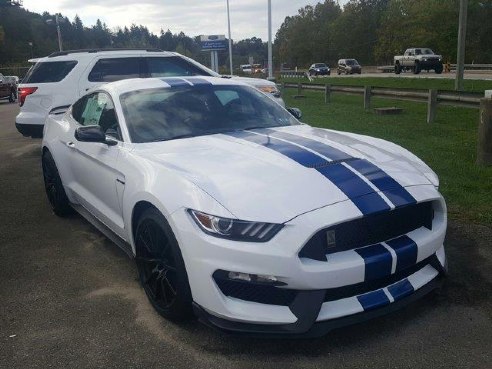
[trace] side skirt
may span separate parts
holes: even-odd
[[[83,207],[83,206],[75,204],[71,204],[75,211],[76,211],[96,228],[111,241],[117,245],[120,248],[132,259],[134,258],[133,249],[132,251],[131,245],[116,234],[102,222]]]

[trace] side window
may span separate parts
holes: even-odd
[[[132,58],[119,58],[101,59],[95,64],[88,77],[89,82],[111,82],[125,79],[138,78],[141,76],[140,65],[140,58],[136,57]]]
[[[210,75],[207,72],[199,68],[181,57],[149,57],[145,58],[147,63],[148,75],[150,77],[163,77],[186,76],[193,76],[197,75],[204,76]]]
[[[72,70],[77,64],[77,61],[61,61],[57,62],[39,62],[34,65],[28,72],[24,78],[22,83],[47,83],[58,82],[64,79]]]
[[[106,93],[98,92],[87,96],[79,100],[72,108],[72,114],[73,118],[82,125],[86,126],[93,125],[98,125],[107,135],[122,141],[121,133],[112,100]]]

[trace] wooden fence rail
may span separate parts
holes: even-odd
[[[369,109],[371,105],[371,97],[377,97],[391,99],[428,103],[428,109],[427,122],[432,123],[435,119],[438,105],[446,105],[480,109],[480,101],[483,95],[478,93],[473,93],[433,90],[406,89],[374,87],[368,86],[351,86],[320,84],[284,83],[280,85],[282,89],[288,89],[293,88],[297,89],[297,94],[302,96],[302,90],[320,91],[325,93],[325,102],[329,104],[331,94],[336,93],[352,94],[364,96],[364,108]]]

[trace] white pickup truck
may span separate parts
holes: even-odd
[[[402,71],[409,70],[413,71],[414,74],[419,74],[423,70],[434,70],[436,74],[441,74],[443,70],[442,57],[441,55],[436,55],[430,48],[410,48],[405,51],[404,55],[396,56],[394,58],[394,70],[396,74],[400,74]]]

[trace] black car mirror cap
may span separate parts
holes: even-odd
[[[75,131],[75,138],[77,141],[84,142],[103,143],[109,145],[107,146],[112,146],[117,145],[117,141],[111,138],[108,138],[100,127],[96,125],[92,125],[90,126],[86,126],[78,127]]]
[[[292,108],[287,108],[287,109],[291,115],[293,115],[296,119],[300,120],[301,119],[303,115],[301,110],[299,108],[291,107]]]

